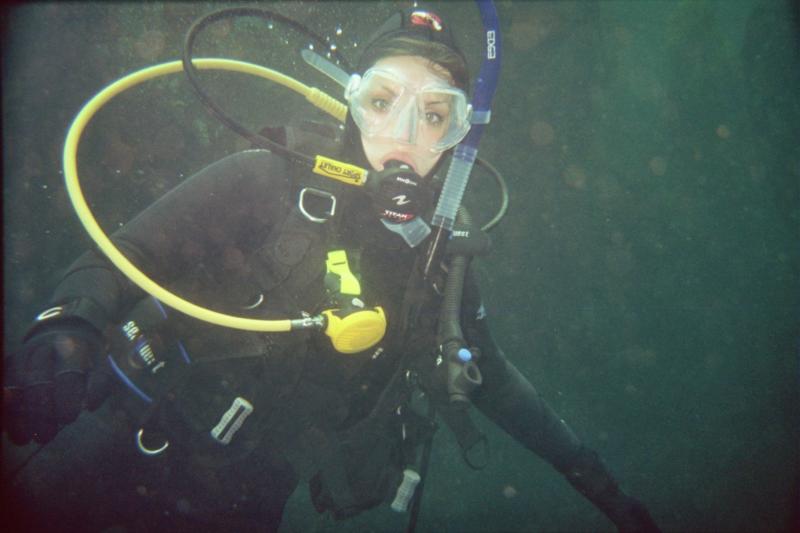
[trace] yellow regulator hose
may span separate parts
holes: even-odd
[[[221,326],[243,330],[267,332],[282,332],[311,327],[322,327],[323,320],[318,317],[310,318],[275,320],[261,320],[234,316],[214,311],[194,304],[166,290],[143,273],[120,252],[100,227],[90,209],[82,192],[77,173],[77,154],[79,142],[86,126],[98,110],[114,97],[124,91],[145,81],[165,75],[182,72],[182,61],[174,61],[149,67],[125,76],[105,88],[85,104],[72,123],[66,138],[63,155],[64,176],[69,197],[78,216],[86,231],[111,262],[134,283],[142,289],[168,306],[197,319]],[[193,64],[202,70],[228,70],[254,75],[278,83],[303,95],[312,103],[341,121],[345,118],[346,106],[315,88],[309,87],[276,71],[251,63],[219,58],[202,58],[193,60]]]

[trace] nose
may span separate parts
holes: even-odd
[[[392,131],[392,136],[395,140],[412,145],[416,143],[418,121],[417,117],[416,106],[412,101],[411,105],[407,106],[399,115]]]

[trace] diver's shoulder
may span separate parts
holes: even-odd
[[[232,174],[244,179],[256,178],[260,181],[266,178],[275,179],[287,179],[291,173],[293,163],[286,157],[266,149],[247,149],[229,155],[211,164],[208,168],[212,173],[224,176],[228,179],[233,178]]]
[[[229,160],[235,164],[240,165],[258,165],[254,168],[261,170],[274,167],[281,168],[288,168],[290,161],[285,155],[277,154],[267,149],[259,148],[253,148],[244,150],[231,154],[221,161]]]

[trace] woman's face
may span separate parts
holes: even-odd
[[[377,134],[367,136],[362,130],[361,139],[365,154],[371,166],[381,171],[389,160],[397,160],[408,164],[418,175],[425,176],[432,170],[443,154],[430,149],[436,143],[447,123],[450,105],[439,97],[431,96],[423,92],[414,100],[408,100],[415,90],[433,85],[447,85],[451,83],[448,72],[420,56],[392,56],[377,61],[372,67],[401,75],[404,85],[397,87],[391,80],[376,85],[377,89],[369,95],[370,112],[382,113],[396,100],[403,111],[387,115]]]

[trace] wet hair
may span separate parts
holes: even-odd
[[[450,82],[467,93],[469,82],[469,75],[466,60],[460,52],[444,44],[435,41],[421,40],[417,38],[405,35],[400,35],[382,41],[373,45],[364,53],[359,62],[359,69],[362,73],[381,59],[394,56],[418,56],[426,58],[431,62],[433,70],[443,69],[446,78],[450,78]]]

